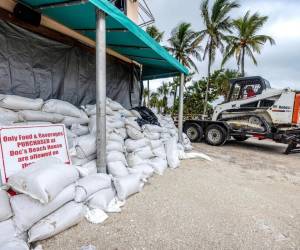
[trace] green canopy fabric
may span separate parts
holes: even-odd
[[[107,0],[90,0],[86,1],[72,0],[67,1],[63,0],[19,0],[37,10],[43,14],[74,30],[80,32],[91,39],[95,40],[96,19],[95,11],[97,7],[102,10],[107,14],[106,20],[107,32],[107,47],[143,65],[143,80],[157,79],[174,76],[180,73],[188,74],[188,70],[173,57],[143,30],[139,26],[134,23],[117,8]]]

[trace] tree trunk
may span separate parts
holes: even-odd
[[[245,53],[245,49],[243,46],[242,51],[241,66],[241,72],[243,78],[245,75],[244,67]]]
[[[147,102],[147,106],[149,109],[150,97],[150,82],[148,79],[147,84],[148,91]]]
[[[203,114],[206,115],[207,115],[208,99],[208,94],[210,86],[210,75],[211,67],[212,51],[212,42],[210,42],[209,54],[208,63],[208,72],[207,83],[205,95],[204,107],[204,111]]]
[[[173,99],[173,115],[175,112],[175,104],[177,96],[177,90],[178,86],[176,84],[175,89],[175,91]]]

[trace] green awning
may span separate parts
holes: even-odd
[[[68,27],[79,32],[92,39],[95,40],[96,19],[95,12],[96,7],[102,10],[107,14],[106,22],[107,30],[107,47],[143,65],[143,79],[146,80],[162,78],[174,76],[180,73],[188,74],[188,70],[173,57],[143,30],[139,26],[134,23],[117,8],[107,0],[90,0],[86,1],[72,0],[19,0],[32,7],[40,10],[43,15],[47,16]]]

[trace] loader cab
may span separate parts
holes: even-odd
[[[239,100],[243,100],[251,98],[256,96],[260,94],[265,90],[271,87],[269,82],[263,78],[258,76],[254,76],[256,77],[247,77],[232,79],[230,81],[230,91],[226,101],[227,103]]]

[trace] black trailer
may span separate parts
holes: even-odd
[[[220,146],[226,143],[229,139],[233,138],[238,141],[244,141],[251,137],[256,138],[260,140],[269,139],[274,141],[278,143],[283,143],[288,145],[286,152],[286,154],[300,152],[300,148],[296,145],[300,145],[300,128],[278,129],[272,128],[266,122],[267,129],[266,131],[260,132],[242,129],[237,130],[232,128],[226,121],[220,121],[202,120],[187,120],[184,122],[183,129],[184,133],[186,133],[189,139],[193,142],[199,142],[203,140],[208,144],[214,146]]]

